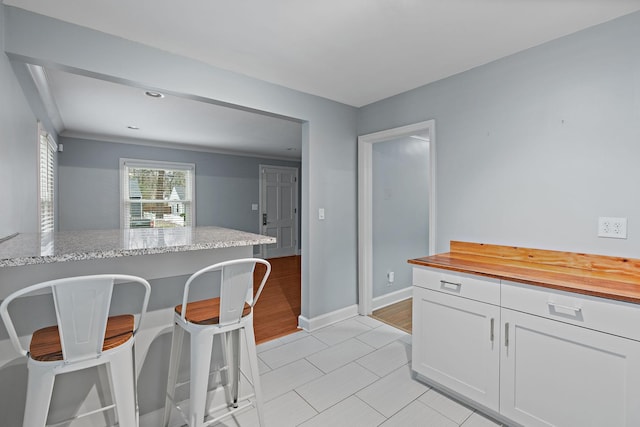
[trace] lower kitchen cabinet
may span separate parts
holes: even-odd
[[[479,277],[472,279],[465,275],[414,266],[413,347],[412,368],[418,375],[431,383],[464,399],[490,414],[514,425],[530,426],[587,427],[640,427],[640,341],[637,329],[640,324],[640,309],[637,305],[522,284]],[[630,328],[628,322],[634,323],[636,328]]]
[[[423,376],[464,395],[488,408],[498,411],[499,401],[499,334],[500,307],[478,301],[421,288],[414,288],[412,356],[413,370]]]
[[[640,342],[508,309],[501,309],[503,340],[500,364],[500,414],[525,426],[573,426],[577,427],[626,426],[640,426]]]

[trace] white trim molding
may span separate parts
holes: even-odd
[[[372,310],[377,310],[384,307],[403,301],[407,299],[412,298],[413,294],[413,289],[412,285],[407,287],[378,297],[373,298],[372,305]]]
[[[308,332],[311,332],[321,328],[358,315],[358,305],[352,305],[347,307],[309,319],[301,315],[298,318],[298,327]]]
[[[372,295],[373,291],[372,278],[373,265],[372,186],[373,177],[372,156],[373,144],[388,141],[402,137],[428,132],[429,138],[429,167],[428,198],[429,255],[435,253],[436,228],[436,143],[435,120],[428,120],[419,123],[359,136],[358,141],[358,266],[358,292],[359,296],[358,313],[362,315],[368,315],[372,313],[373,306]]]

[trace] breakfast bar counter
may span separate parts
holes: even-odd
[[[135,354],[139,393],[147,399],[141,403],[141,417],[147,419],[142,424],[159,425],[156,414],[161,412],[165,399],[164,394],[168,359],[175,304],[181,304],[185,280],[197,270],[221,261],[254,256],[254,246],[275,243],[276,238],[241,231],[212,226],[188,228],[143,228],[124,230],[98,230],[66,231],[47,234],[20,234],[0,240],[0,300],[29,285],[58,278],[85,275],[114,273],[129,274],[147,279],[152,286],[148,309],[136,336]],[[24,396],[20,390],[25,390],[27,378],[24,359],[13,348],[0,321],[0,393],[5,396],[19,396],[1,409],[6,425],[19,425],[24,407]],[[64,376],[56,386],[60,395],[73,395],[89,407],[103,406],[97,393],[89,393],[100,385],[95,372],[89,369],[67,381]],[[46,326],[56,323],[55,315],[50,309],[50,302],[46,295],[35,295],[27,298],[16,316],[23,322]],[[114,289],[112,308],[116,314],[129,313],[135,301]],[[72,409],[59,402],[51,406],[50,413],[54,419],[65,418]],[[209,292],[206,285],[202,292]]]
[[[86,230],[45,233],[21,233],[0,242],[0,299],[20,288],[41,281],[70,276],[89,274],[112,273],[133,274],[149,279],[153,279],[190,274],[203,267],[223,260],[253,256],[253,245],[274,244],[276,238],[221,227],[210,227],[144,228],[120,230]]]
[[[131,256],[193,251],[207,249],[215,249],[275,243],[275,238],[231,229],[210,226],[206,227],[145,228],[114,230],[90,230],[18,234],[0,244],[0,267],[7,267],[70,261],[113,258]]]

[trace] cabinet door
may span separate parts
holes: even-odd
[[[640,426],[640,342],[635,341],[560,322],[503,308],[501,313],[503,336],[501,348],[500,403],[500,412],[507,417],[526,426],[554,426],[563,427]]]
[[[499,320],[500,310],[497,306],[421,288],[414,286],[413,313],[412,366],[414,371],[493,410],[498,410],[499,396]]]

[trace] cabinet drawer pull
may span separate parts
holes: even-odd
[[[505,347],[509,348],[509,324],[507,321],[505,324]]]
[[[490,342],[493,343],[494,341],[494,326],[495,320],[496,319],[492,318],[490,320]]]
[[[457,283],[444,280],[440,280],[441,286],[441,288],[447,290],[456,292],[460,292],[462,284],[461,283]]]
[[[582,311],[582,307],[577,307],[558,304],[557,304],[552,301],[548,301],[548,303],[549,307],[557,311],[557,309],[569,311],[573,312],[576,314],[580,313]]]

